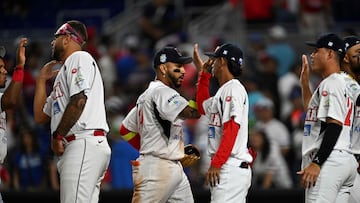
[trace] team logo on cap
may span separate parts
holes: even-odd
[[[241,64],[242,66],[243,59],[241,57],[238,62],[240,66]]]
[[[165,63],[167,59],[166,54],[161,54],[160,57],[160,61],[161,63]]]
[[[225,49],[223,52],[224,55],[227,55],[228,53],[227,49],[226,51]]]
[[[328,46],[332,47],[333,46],[333,42],[329,41],[331,42],[328,42]]]
[[[345,46],[346,50],[349,46],[349,43],[346,43]]]

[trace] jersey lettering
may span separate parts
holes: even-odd
[[[305,122],[306,121],[316,122],[317,120],[317,115],[318,107],[316,106],[317,107],[309,108],[306,114]]]
[[[217,126],[220,127],[221,125],[221,121],[220,114],[218,113],[212,113],[210,117],[210,120],[209,124],[213,126]]]
[[[52,94],[52,99],[55,100],[58,98],[63,96],[64,94],[62,90],[60,82],[59,82],[55,85],[54,86],[53,90],[54,94]]]

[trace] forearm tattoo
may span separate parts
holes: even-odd
[[[59,134],[64,135],[66,135],[72,127],[80,117],[82,113],[86,103],[87,98],[82,91],[81,93],[80,93],[73,96],[72,96],[66,108],[60,123],[57,130]]]

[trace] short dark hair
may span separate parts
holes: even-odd
[[[75,20],[71,20],[66,23],[69,23],[72,28],[81,35],[81,36],[86,43],[88,39],[88,37],[87,30],[85,24],[82,23],[82,22]]]
[[[228,60],[225,58],[226,62],[227,60],[227,65],[230,72],[234,77],[237,77],[241,75],[242,74],[242,70],[241,65],[240,65],[234,61]]]

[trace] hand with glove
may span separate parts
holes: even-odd
[[[189,144],[184,147],[184,151],[185,155],[180,161],[183,167],[189,167],[195,164],[200,158],[200,152],[194,145],[190,144]]]

